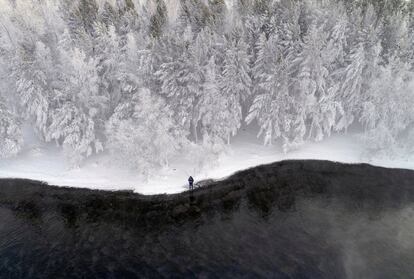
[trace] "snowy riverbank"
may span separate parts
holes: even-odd
[[[31,142],[21,154],[16,158],[0,160],[0,178],[26,178],[44,181],[54,185],[107,190],[133,190],[138,193],[147,194],[176,193],[185,190],[187,177],[191,174],[198,180],[211,178],[218,179],[228,176],[237,171],[263,164],[289,159],[313,159],[337,161],[347,163],[369,163],[374,165],[392,168],[399,168],[414,169],[414,158],[369,158],[364,155],[365,150],[361,141],[356,135],[340,136],[335,136],[318,143],[308,143],[298,150],[284,154],[279,146],[266,147],[260,144],[253,134],[242,132],[234,141],[228,151],[219,158],[217,162],[213,162],[202,171],[195,170],[194,163],[187,158],[177,158],[171,162],[170,166],[160,171],[147,180],[133,171],[117,166],[106,153],[93,157],[85,162],[80,169],[69,169],[61,150],[54,146],[46,146],[36,142]]]

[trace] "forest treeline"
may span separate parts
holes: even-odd
[[[218,152],[245,126],[260,128],[259,136],[265,144],[281,144],[286,152],[308,141],[319,141],[333,133],[345,133],[351,127],[362,128],[364,137],[373,152],[414,152],[414,3],[402,0],[310,0],[306,1],[284,0],[147,0],[0,0],[0,157],[17,155],[23,146],[22,125],[28,122],[35,128],[38,137],[46,142],[54,141],[63,148],[71,164],[78,165],[89,156],[107,150],[122,161],[145,173],[152,168],[168,164],[168,160],[180,152],[187,152],[189,147],[204,154]]]

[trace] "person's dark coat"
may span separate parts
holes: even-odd
[[[192,176],[190,176],[188,180],[190,189],[191,191],[193,188],[193,186],[194,180]]]

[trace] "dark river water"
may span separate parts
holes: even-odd
[[[414,278],[414,172],[406,170],[394,170],[362,165],[342,165],[337,163],[314,161],[287,161],[259,167],[240,172],[223,181],[215,182],[193,192],[174,195],[144,196],[126,192],[108,192],[54,187],[28,180],[0,180],[0,278],[339,278]]]

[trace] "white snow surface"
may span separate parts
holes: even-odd
[[[119,166],[113,162],[109,154],[101,154],[88,159],[79,169],[70,169],[65,160],[62,150],[53,145],[46,145],[34,140],[26,144],[26,148],[16,158],[4,159],[0,160],[0,178],[24,178],[44,181],[52,185],[88,188],[104,190],[131,190],[143,194],[169,194],[181,192],[187,189],[187,179],[191,174],[197,182],[206,179],[222,179],[237,171],[260,165],[288,159],[307,159],[328,160],[349,163],[368,163],[379,166],[394,168],[414,169],[414,156],[402,158],[376,157],[367,157],[361,139],[356,134],[342,135],[335,135],[321,142],[306,144],[297,150],[284,154],[279,146],[263,146],[259,140],[254,135],[243,131],[233,142],[225,153],[220,156],[216,162],[212,162],[201,171],[195,169],[193,162],[183,156],[171,161],[170,166],[158,171],[146,179],[135,172]]]

